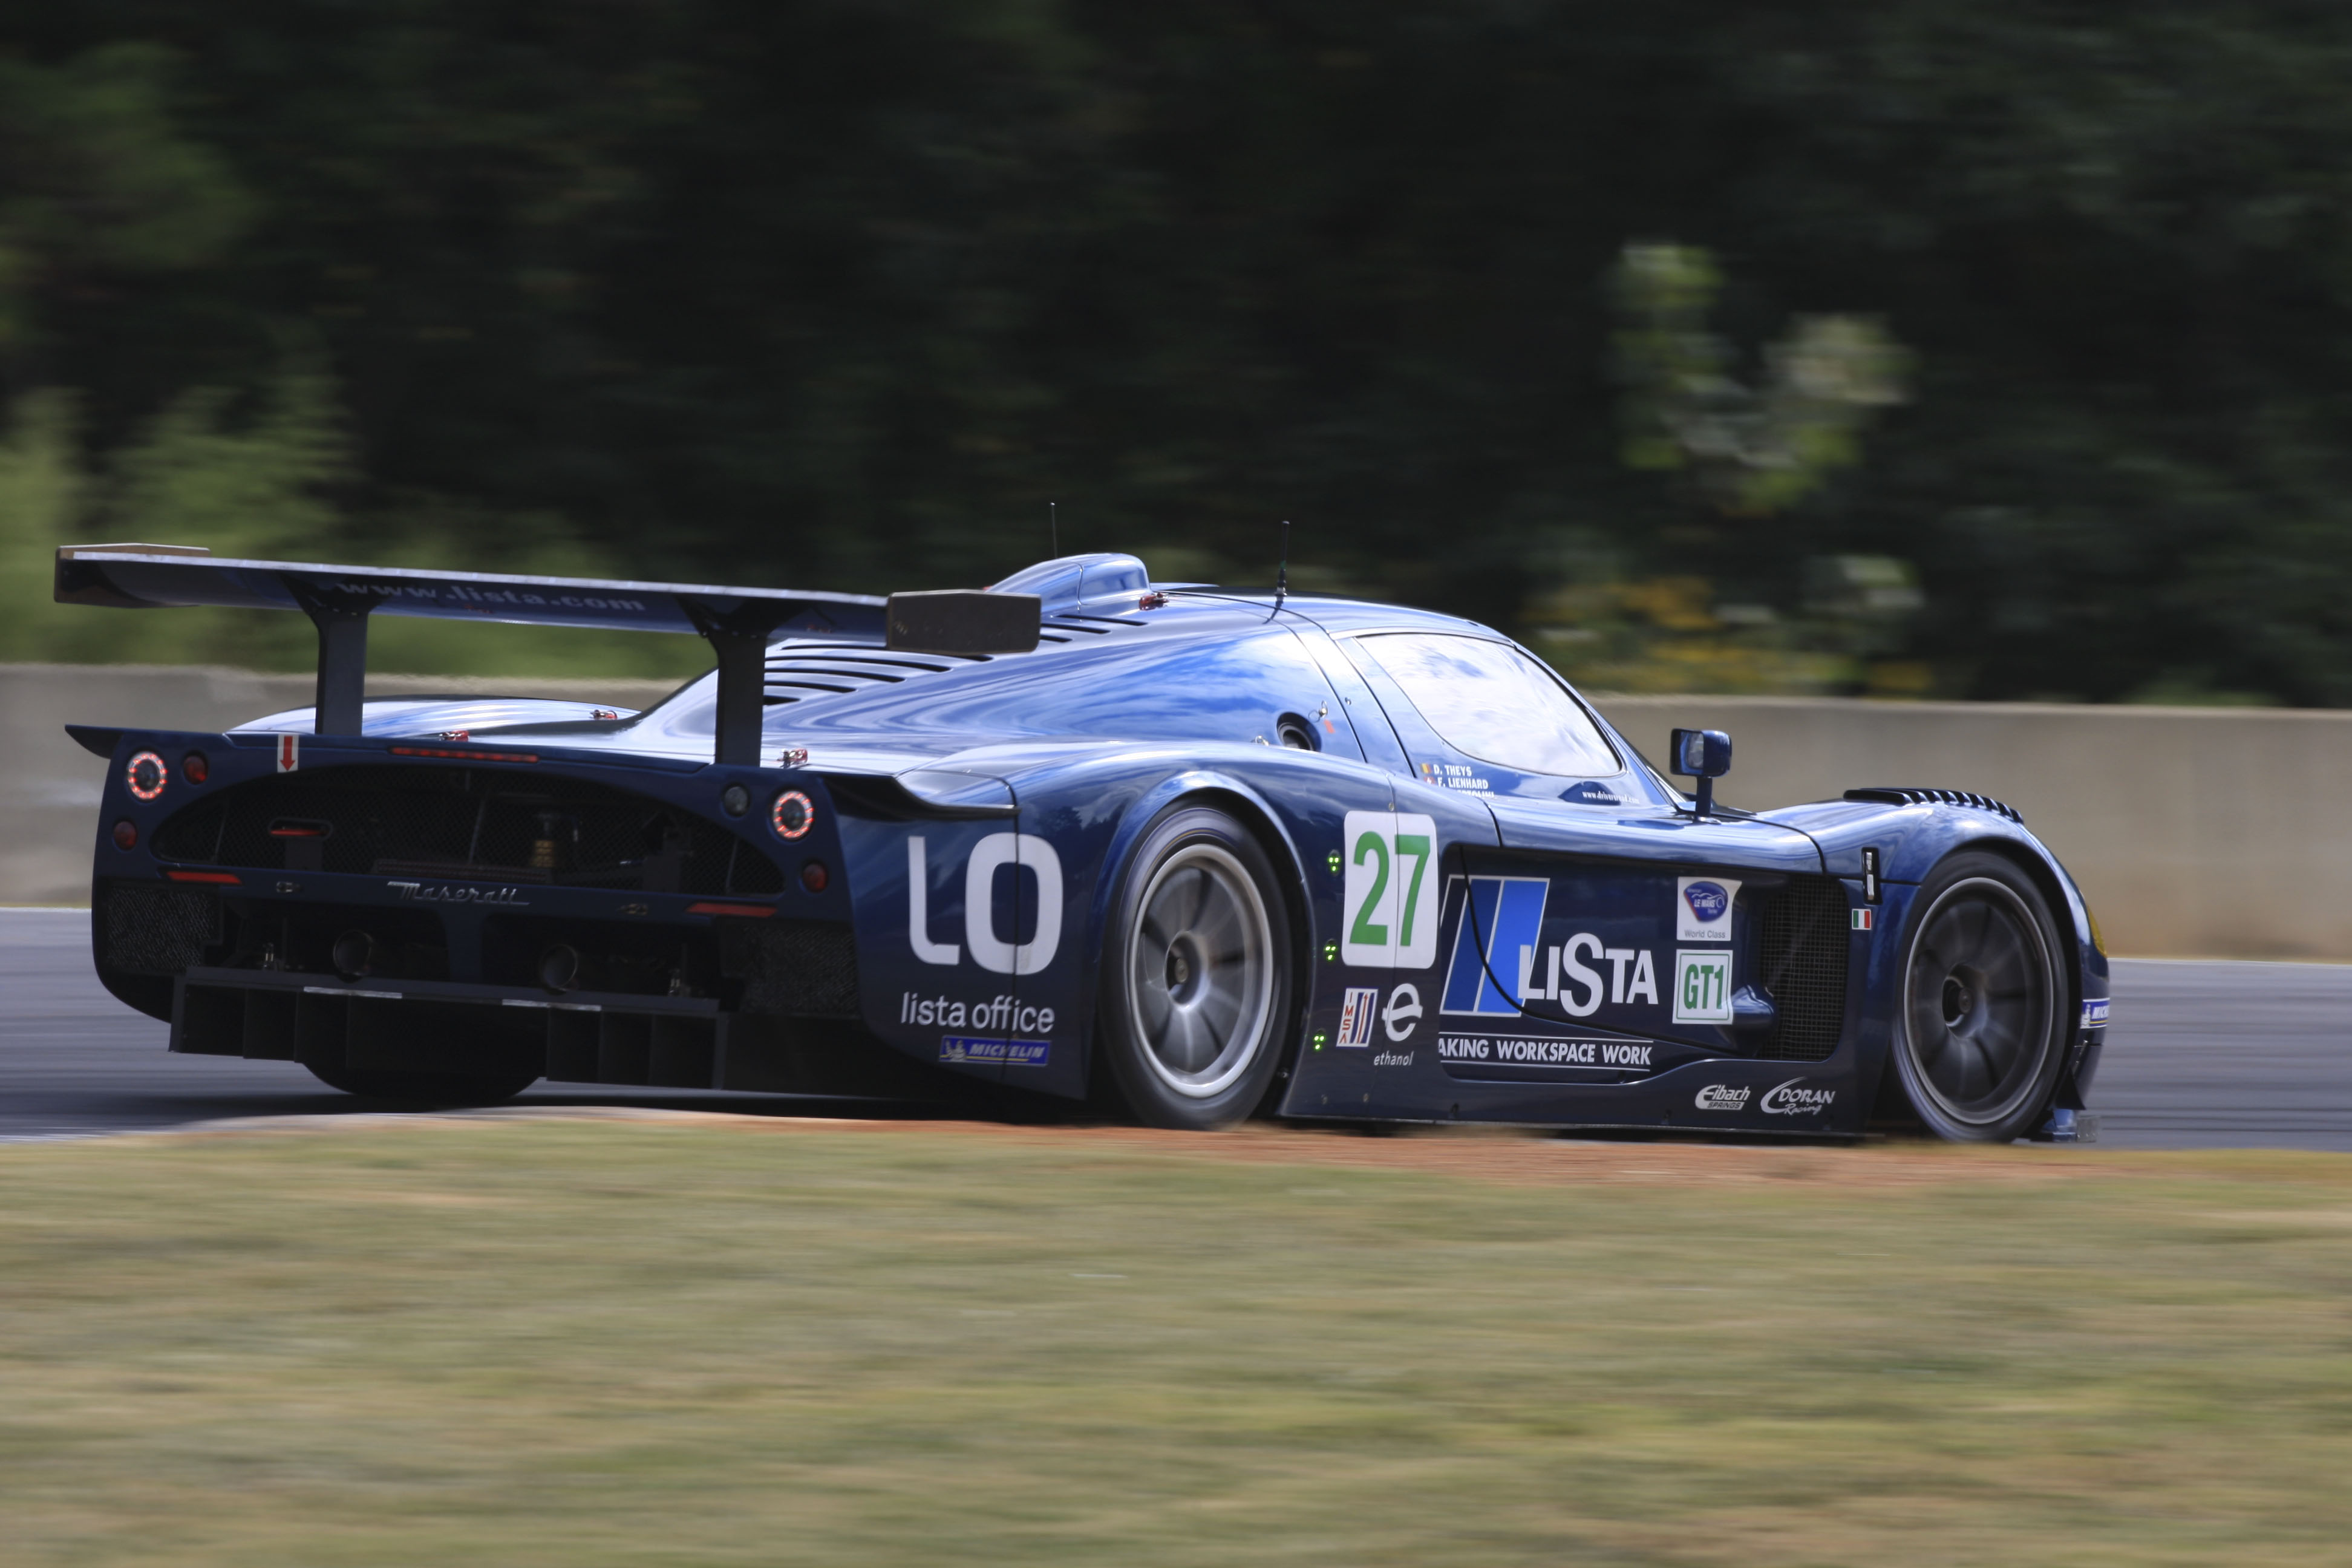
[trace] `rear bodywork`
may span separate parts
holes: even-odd
[[[1901,989],[1899,942],[1916,889],[1943,857],[1969,846],[2008,856],[2041,886],[2065,941],[2074,1041],[2058,1102],[2079,1105],[2105,1032],[2107,973],[2081,897],[2057,862],[2006,806],[1946,792],[1897,790],[1768,812],[1704,816],[1603,721],[1620,771],[1576,782],[1520,776],[1453,752],[1363,651],[1361,638],[1405,627],[1499,639],[1469,623],[1381,605],[1154,587],[1129,557],[1042,566],[1000,587],[1039,595],[1034,650],[992,656],[913,652],[820,632],[764,643],[757,754],[719,761],[719,693],[709,677],[642,714],[507,702],[368,704],[353,733],[319,734],[307,710],[225,734],[79,731],[110,763],[96,845],[93,936],[100,977],[123,1001],[171,1022],[173,1050],[298,1059],[332,1070],[499,1071],[582,1082],[899,1093],[945,1075],[1070,1099],[1087,1095],[1106,924],[1131,847],[1160,812],[1181,802],[1215,803],[1256,833],[1281,876],[1298,1015],[1275,1109],[1290,1117],[1856,1134],[1877,1107]],[[1705,1022],[1674,987],[1691,973],[1728,980]],[[544,961],[558,947],[581,956],[566,989],[551,990]],[[335,963],[335,942],[365,932],[365,973]],[[131,786],[139,757],[166,770],[152,798]]]

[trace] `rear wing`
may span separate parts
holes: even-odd
[[[199,547],[124,544],[60,547],[53,596],[60,603],[129,608],[205,606],[300,610],[317,626],[319,643],[314,731],[322,734],[361,733],[368,620],[377,615],[702,636],[712,646],[719,674],[714,752],[719,763],[753,764],[761,753],[765,647],[782,637],[818,637],[936,653],[980,655],[1032,651],[1037,645],[1042,603],[1034,595],[965,590],[871,595],[215,558]]]

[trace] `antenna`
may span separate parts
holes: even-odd
[[[1276,586],[1275,608],[1279,610],[1286,595],[1286,568],[1287,548],[1291,524],[1287,519],[1281,523],[1281,539]]]
[[[1052,546],[1050,558],[1058,558],[1058,530],[1056,503],[1049,501],[1049,535]]]

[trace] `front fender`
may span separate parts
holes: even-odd
[[[2106,1032],[2111,984],[2109,963],[2079,886],[2049,847],[2021,823],[1979,807],[1933,803],[1905,805],[1843,800],[1788,807],[1764,815],[1811,834],[1821,844],[1826,866],[1860,893],[1864,884],[1865,849],[1877,849],[1890,941],[1880,943],[1896,963],[1909,903],[1908,896],[1948,856],[1964,849],[1987,849],[2007,856],[2039,884],[2061,929],[2071,994],[2064,1004],[2072,1016],[2069,1071],[2060,1095],[2088,1089]],[[1899,994],[1899,977],[1889,974],[1882,979],[1889,1006]],[[1877,1040],[1875,1054],[1883,1067],[1885,1042]]]

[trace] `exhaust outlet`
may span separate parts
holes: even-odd
[[[557,944],[547,949],[541,957],[539,970],[541,984],[550,992],[562,993],[572,990],[579,983],[582,960],[576,950],[566,944]]]
[[[373,973],[378,958],[378,944],[372,934],[362,930],[348,930],[336,938],[331,950],[331,963],[336,973],[345,981],[355,981]]]

